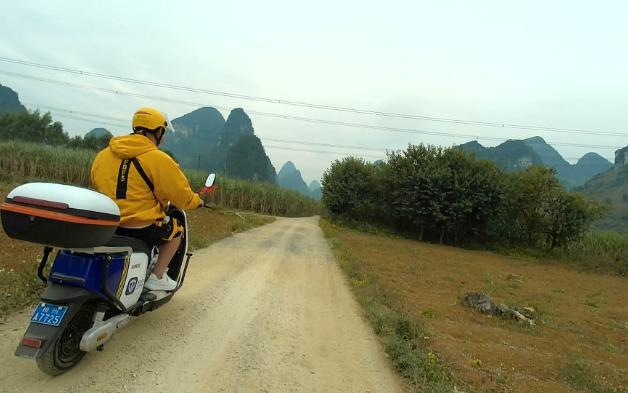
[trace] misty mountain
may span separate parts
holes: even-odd
[[[275,170],[266,154],[261,141],[254,134],[254,130],[251,120],[242,108],[233,109],[226,120],[217,109],[209,107],[203,107],[171,121],[176,132],[169,132],[165,137],[162,147],[174,155],[182,167],[220,173],[239,178],[274,182],[276,177]]]
[[[277,184],[282,187],[288,189],[294,190],[304,195],[310,196],[310,190],[303,179],[300,172],[291,161],[287,161],[282,167],[277,176]]]
[[[276,174],[275,169],[270,160],[266,154],[260,139],[254,135],[244,135],[232,146],[227,151],[227,155],[225,161],[225,172],[228,176],[243,179],[256,180],[260,181],[275,182]]]
[[[573,179],[570,183],[576,186],[583,184],[598,174],[604,173],[614,166],[614,165],[597,153],[587,153],[579,159],[575,165],[569,166],[571,167]]]
[[[94,128],[88,132],[84,135],[84,139],[91,138],[100,138],[104,137],[109,138],[113,137],[113,134],[111,132],[104,128]]]
[[[568,167],[570,164],[550,145],[546,143],[544,139],[538,136],[533,137],[529,138],[523,140],[526,144],[532,148],[538,155],[544,164],[557,170],[561,168]]]
[[[322,196],[322,189],[320,184],[317,180],[313,180],[309,185],[308,187],[310,191],[310,194],[313,198],[321,200]]]
[[[182,167],[196,169],[213,170],[213,162],[211,162],[212,152],[218,139],[218,136],[225,124],[225,120],[221,113],[214,108],[208,107],[202,107],[171,121],[175,131],[167,133],[162,144],[162,148],[169,151],[175,156]]]
[[[221,113],[216,109],[212,107],[202,107],[173,120],[172,123],[179,136],[204,136],[211,135],[216,136],[222,129],[225,123],[225,120]]]
[[[545,142],[542,138],[538,136],[524,140],[531,148],[535,150],[542,160],[544,165],[554,168],[557,173],[557,177],[569,188],[580,186],[597,174],[604,172],[611,168],[613,164],[596,153],[588,153],[581,157],[575,165],[570,164],[551,146]]]
[[[597,228],[605,230],[611,230],[628,233],[628,161],[624,161],[618,160],[617,164],[610,170],[598,174],[588,181],[582,186],[575,189],[575,191],[583,193],[593,199],[606,204],[610,205],[610,212],[597,223]],[[623,150],[618,150],[616,155],[620,156]],[[626,150],[628,153],[628,146]]]
[[[550,145],[545,142],[543,138],[537,136],[523,140],[509,140],[495,147],[484,147],[475,140],[456,147],[475,155],[479,159],[486,159],[496,162],[499,167],[506,171],[520,170],[532,165],[544,165],[555,169],[557,178],[569,189],[583,184],[597,174],[604,172],[612,167],[612,163],[595,153],[588,153],[581,157],[576,164],[572,165],[567,161]]]
[[[280,177],[284,177],[292,173],[297,172],[301,173],[297,169],[295,165],[291,161],[287,161],[282,167],[279,172],[277,176]]]
[[[240,108],[236,108],[231,111],[226,121],[221,130],[218,134],[211,155],[208,160],[209,164],[214,170],[226,172],[224,166],[229,150],[239,142],[242,137],[254,135],[254,130],[249,116]]]
[[[625,147],[621,149],[620,149],[615,152],[615,165],[617,166],[628,165],[628,146]]]
[[[0,116],[7,112],[26,112],[26,108],[20,103],[19,98],[17,92],[6,86],[0,85]]]
[[[495,147],[485,147],[476,141],[472,141],[455,147],[475,155],[479,159],[484,159],[494,161],[502,170],[509,171],[521,170],[533,165],[541,165],[542,161],[538,154],[528,145],[524,141],[516,140],[509,140]]]

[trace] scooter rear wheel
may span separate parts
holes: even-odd
[[[86,352],[80,350],[80,342],[84,333],[93,326],[93,318],[95,310],[94,306],[86,303],[74,316],[57,339],[37,361],[37,364],[40,370],[47,374],[54,376],[64,373],[80,362]]]

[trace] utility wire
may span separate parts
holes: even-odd
[[[89,113],[46,106],[33,104],[23,103],[24,105],[32,107],[37,107],[49,109],[56,111],[65,112],[71,114],[60,113],[62,114],[55,114],[56,117],[67,118],[86,122],[110,125],[122,127],[128,127],[128,125],[103,121],[96,119],[91,119],[84,116],[88,116],[94,118],[98,118],[111,119],[125,121],[123,119]],[[346,146],[329,144],[311,143],[299,141],[285,140],[270,138],[260,137],[260,139],[278,142],[330,147],[347,148],[354,148],[377,151],[384,153],[384,149],[379,149],[365,148],[353,146]],[[345,156],[353,155],[346,152],[340,152],[304,149],[300,149],[289,147],[265,145],[264,148],[298,151],[325,154],[333,154]],[[380,156],[366,155],[358,154],[364,157],[381,158]],[[83,116],[78,116],[72,114],[79,114]]]
[[[94,123],[103,125],[107,125],[117,127],[127,127],[126,125],[122,125],[105,121],[101,120],[87,118],[82,116],[76,116],[68,114],[55,114],[55,117],[59,117],[64,118],[76,120],[90,123]]]
[[[99,119],[99,118],[108,119],[124,122],[125,119],[79,111],[29,103],[24,103],[22,104],[29,107],[49,109],[53,111],[64,112],[55,114],[56,117],[68,118],[88,122],[96,122],[100,124],[105,124],[120,127],[128,127],[128,124],[107,122]],[[332,144],[280,139],[257,136],[262,140],[274,142],[318,146],[338,148],[354,149],[372,151],[384,153],[387,149],[379,148],[373,148],[358,146]],[[280,147],[274,146],[275,149]],[[324,152],[327,153],[335,153],[333,152]],[[345,153],[337,153],[341,155]]]
[[[352,149],[362,150],[366,151],[385,152],[388,148],[373,148],[369,147],[348,145],[332,144],[312,142],[293,140],[289,140],[272,138],[260,136],[260,139],[266,141],[283,143],[296,144],[316,146],[337,148]],[[389,149],[392,150],[399,150],[397,149]]]
[[[58,111],[80,116],[95,117],[119,122],[127,128],[130,124],[129,119],[125,119],[121,118],[104,115],[67,109],[57,107],[38,104],[25,102],[22,102],[23,105],[34,108],[39,109],[41,108],[54,111]]]
[[[43,105],[27,103],[22,103],[27,106],[50,109],[56,111],[64,112],[70,114],[55,114],[56,117],[68,118],[92,123],[96,122],[100,124],[110,125],[118,127],[127,128],[128,124],[114,123],[101,120],[97,118],[119,120],[122,122],[126,121],[125,119],[79,111],[65,109]],[[356,150],[371,151],[384,153],[388,151],[396,151],[405,149],[403,148],[374,148],[362,146],[334,144],[313,142],[309,141],[279,139],[257,135],[261,140],[265,141],[289,144],[295,144],[309,146],[314,146],[327,147]],[[285,147],[284,150],[306,151],[316,153],[330,154],[349,155],[347,152],[338,152],[302,149],[290,148]],[[562,157],[566,160],[578,160],[582,157]],[[552,157],[541,156],[540,159],[546,159]],[[271,147],[277,149],[282,149],[277,145]],[[366,157],[377,157],[367,155],[357,154]],[[585,165],[588,167],[597,167],[597,165]],[[76,116],[72,114],[79,114],[83,116]],[[270,146],[266,144],[265,148]],[[95,120],[88,117],[96,118]]]
[[[342,148],[363,150],[380,152],[388,149],[391,150],[398,150],[404,148],[376,148],[361,146],[332,144],[312,142],[308,142],[296,140],[290,140],[270,138],[260,136],[260,138],[266,140],[274,142],[290,143],[321,146],[326,147]],[[91,113],[72,110],[44,105],[29,103],[24,103],[24,105],[58,111],[85,116],[89,116],[97,118],[109,119],[118,121],[121,123],[106,123],[120,127],[128,127],[128,124],[125,125],[126,119],[119,118]],[[565,158],[570,160],[572,159],[576,160],[580,158]],[[526,143],[535,143],[529,141]],[[62,114],[57,116],[63,116]],[[585,146],[589,148],[589,145]]]
[[[465,134],[423,130],[407,128],[403,128],[380,126],[350,122],[335,121],[309,117],[295,116],[266,112],[247,110],[247,113],[282,119],[295,120],[306,122],[347,127],[402,133],[451,137],[478,140],[484,140],[502,142],[509,140],[503,138]],[[15,76],[22,78],[56,84],[70,87],[96,90],[114,94],[162,101],[198,107],[207,106],[207,104],[203,103],[194,102],[140,94],[111,89],[68,82],[5,71],[0,70],[0,74]],[[593,145],[564,142],[546,142],[554,146],[566,146],[603,149],[613,150],[621,148],[621,146],[597,145]],[[228,108],[214,105],[216,109],[231,110]]]
[[[372,115],[396,118],[412,119],[468,125],[541,131],[595,135],[618,136],[628,136],[628,133],[622,132],[602,131],[586,129],[564,128],[543,126],[527,125],[512,123],[484,121],[478,121],[452,118],[379,111],[349,107],[327,105],[282,99],[248,95],[214,90],[196,88],[168,83],[151,81],[80,70],[72,68],[51,65],[4,57],[0,57],[0,61],[15,64],[83,76],[93,77],[130,83],[170,89],[174,90],[255,101],[333,111]]]
[[[67,117],[80,120],[90,121],[90,119],[81,116],[85,116],[100,119],[104,119],[117,121],[121,123],[105,123],[100,120],[94,120],[103,124],[107,124],[122,127],[128,127],[128,124],[123,124],[128,120],[109,116],[73,110],[37,104],[24,102],[22,104],[29,107],[46,109],[70,114],[71,116],[63,114],[57,114],[56,117]],[[385,152],[387,148],[376,148],[361,146],[345,145],[309,142],[294,140],[277,139],[275,138],[257,136],[264,140],[274,142],[300,144],[327,147],[340,148],[364,150],[368,151]]]
[[[321,150],[316,150],[297,148],[286,147],[273,145],[268,145],[263,147],[266,149],[276,149],[293,151],[306,152],[321,154],[330,154],[344,156],[353,156],[356,154],[352,154],[345,152],[341,152]],[[384,159],[385,157],[384,155],[380,156],[363,154],[359,154],[360,157],[363,157],[379,159]]]
[[[380,152],[393,151],[397,151],[404,150],[406,147],[390,148],[373,148],[361,146],[350,145],[332,144],[312,142],[307,141],[295,140],[290,140],[271,138],[267,137],[259,136],[259,138],[265,141],[292,144],[306,145],[328,147],[347,149],[352,149],[370,151]],[[582,157],[561,157],[566,160],[578,160]],[[539,156],[539,158],[544,159],[552,158],[554,157],[543,156]],[[586,165],[589,166],[596,166],[594,165]]]

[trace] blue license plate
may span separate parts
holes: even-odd
[[[60,325],[67,311],[68,307],[45,303],[39,303],[32,317],[31,321],[37,323],[56,327]]]

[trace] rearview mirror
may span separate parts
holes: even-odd
[[[216,175],[212,173],[208,176],[206,180],[203,188],[198,193],[200,196],[214,192],[217,186],[213,183],[215,183]]]
[[[209,176],[207,178],[204,186],[207,188],[208,188],[212,187],[215,181],[216,176],[213,172],[212,174],[209,174]]]

